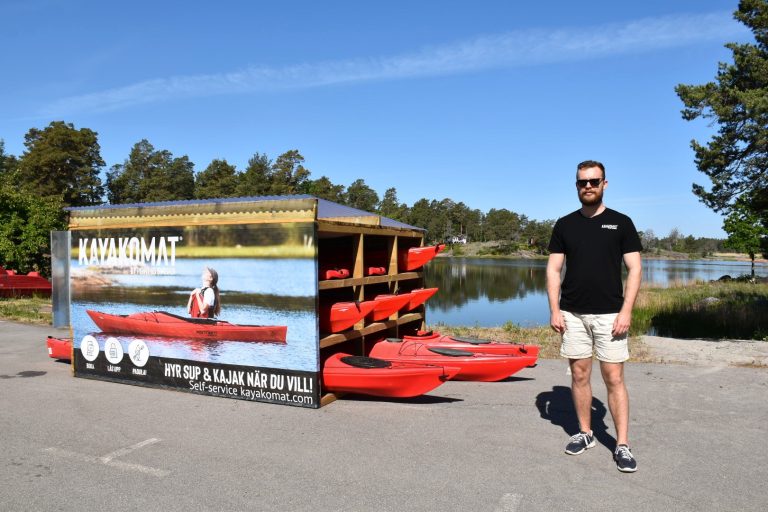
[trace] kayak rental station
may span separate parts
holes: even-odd
[[[48,338],[50,356],[70,360],[75,377],[162,388],[208,395],[313,408],[332,402],[342,393],[356,392],[381,396],[414,396],[431,390],[459,371],[455,367],[368,358],[372,346],[384,339],[418,335],[425,327],[425,303],[438,289],[424,289],[423,266],[444,247],[423,247],[425,230],[309,195],[198,200],[69,208],[69,230],[51,233],[54,326],[71,328],[71,340]]]

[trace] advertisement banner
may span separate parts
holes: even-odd
[[[203,394],[308,407],[319,407],[319,366],[315,226],[313,222],[263,224],[87,229],[72,231],[70,268],[71,314],[75,353],[73,363],[76,376],[163,387]]]

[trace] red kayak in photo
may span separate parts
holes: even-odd
[[[398,252],[398,263],[400,271],[410,271],[415,270],[421,267],[426,263],[431,260],[440,252],[445,248],[445,243],[433,246],[417,247],[410,248],[406,250],[402,250]]]
[[[349,302],[338,302],[328,305],[324,305],[320,307],[320,326],[322,331],[333,333],[339,332],[354,326],[359,321],[372,311],[376,304],[376,301],[366,301],[360,302],[353,301]]]
[[[217,319],[197,318],[187,318],[161,311],[145,312],[128,315],[114,315],[86,309],[86,312],[102,332],[106,333],[169,337],[183,339],[202,339],[222,341],[266,342],[275,343],[286,343],[287,326],[244,325],[231,323]]]
[[[381,294],[374,297],[376,303],[373,310],[369,315],[373,321],[380,321],[388,319],[390,316],[404,307],[409,303],[411,298],[409,294],[398,295],[394,294]]]
[[[365,275],[368,276],[384,275],[387,273],[387,269],[385,267],[381,266],[370,266],[365,269]]]
[[[454,376],[459,369],[452,367],[446,367],[400,361],[386,361],[381,359],[337,353],[326,359],[322,372],[322,386],[325,391],[338,393],[343,392],[363,394],[375,396],[405,398],[418,396],[429,392]]]
[[[424,343],[412,341],[407,341],[397,338],[388,338],[374,344],[370,352],[371,357],[395,361],[441,365],[461,368],[453,380],[465,380],[491,382],[502,380],[510,376],[531,364],[532,358],[523,356],[507,355],[478,354],[472,352],[440,347],[433,347]]]
[[[508,355],[516,355],[532,357],[535,363],[538,357],[540,348],[538,345],[500,342],[495,342],[491,340],[445,335],[430,331],[413,335],[407,335],[403,336],[403,340],[422,342],[431,346],[437,346],[462,350],[470,352],[487,354]]]
[[[407,310],[410,311],[423,304],[437,292],[438,288],[421,288],[415,289],[410,291],[410,300],[407,307]]]
[[[55,359],[71,361],[72,353],[72,339],[58,338],[51,336],[47,336],[47,348],[49,357]]]
[[[28,297],[33,295],[50,296],[52,289],[51,283],[37,272],[33,271],[25,275],[20,275],[12,270],[7,270],[0,266],[0,297]]]

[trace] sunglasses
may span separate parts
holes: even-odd
[[[596,187],[600,185],[600,184],[603,180],[603,178],[594,178],[592,179],[578,179],[577,178],[576,183],[578,187],[582,188],[586,187],[588,183],[593,187]]]

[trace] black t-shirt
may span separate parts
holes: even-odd
[[[623,303],[622,264],[624,254],[642,251],[642,245],[632,220],[627,216],[611,209],[607,208],[600,214],[591,218],[584,217],[579,210],[559,219],[555,224],[548,249],[552,253],[563,253],[565,257],[566,274],[561,287],[560,308],[566,311],[585,314],[602,314],[619,312]]]

